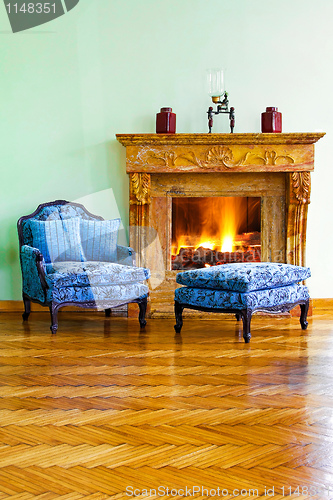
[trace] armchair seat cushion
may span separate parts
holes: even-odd
[[[149,278],[150,274],[149,269],[107,262],[85,261],[87,262],[61,262],[50,264],[46,264],[46,277],[52,284],[54,289],[58,289],[64,287],[89,287],[123,285],[136,284],[141,283]]]
[[[311,276],[310,269],[303,267],[277,263],[264,262],[260,263],[236,263],[220,265],[207,268],[185,271],[177,274],[176,281],[180,284],[185,285],[188,287],[239,292],[250,292],[260,290],[268,290],[273,288],[282,287],[297,283],[306,279]]]
[[[101,310],[108,308],[112,308],[130,302],[142,299],[148,296],[148,289],[147,285],[140,283],[131,283],[127,284],[120,284],[97,286],[63,286],[58,288],[54,288],[52,294],[52,301],[59,304],[72,303],[85,304],[89,303],[94,305]]]

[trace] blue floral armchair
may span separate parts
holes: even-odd
[[[120,219],[106,221],[101,217],[89,213],[83,205],[62,200],[39,205],[34,213],[20,218],[18,222],[18,230],[20,249],[20,258],[23,282],[24,320],[28,319],[31,309],[31,301],[49,307],[51,314],[51,332],[56,333],[58,326],[57,314],[60,307],[70,305],[105,310],[106,317],[111,315],[111,308],[133,302],[139,304],[139,320],[141,328],[146,325],[145,315],[147,306],[148,288],[146,281],[150,275],[149,269],[135,267],[135,254],[132,248],[118,245],[117,240]]]

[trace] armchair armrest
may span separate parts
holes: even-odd
[[[134,266],[135,266],[136,262],[135,256],[136,254],[133,248],[120,245],[117,245],[117,263],[125,265]]]
[[[20,253],[21,264],[23,283],[23,292],[31,298],[39,301],[43,303],[46,302],[46,292],[49,287],[45,273],[45,262],[43,256],[39,250],[27,245],[22,245]]]

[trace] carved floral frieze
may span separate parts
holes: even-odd
[[[229,148],[221,146],[216,146],[208,151],[206,161],[201,163],[203,168],[210,168],[213,166],[222,166],[228,168],[232,168],[238,166],[258,164],[267,165],[286,164],[290,163],[291,164],[295,163],[294,158],[289,155],[280,155],[274,150],[265,150],[262,155],[254,153],[248,151],[237,160],[234,157],[232,150]]]
[[[290,165],[295,164],[295,160],[291,155],[285,154],[281,154],[273,149],[264,150],[260,153],[249,151],[244,152],[235,156],[231,148],[223,146],[213,146],[200,157],[195,152],[190,150],[179,154],[175,151],[167,151],[151,149],[138,153],[136,160],[136,164],[162,166],[168,169],[174,169],[177,167],[198,167],[201,169],[215,169],[219,170],[230,169],[237,167],[259,165],[265,166],[286,165]]]

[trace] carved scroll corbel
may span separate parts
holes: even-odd
[[[151,178],[150,174],[144,173],[132,173],[130,179],[130,204],[143,205],[150,204],[150,196]]]
[[[151,201],[150,197],[151,189],[151,178],[150,174],[144,173],[130,173],[130,241],[130,246],[136,251],[136,261],[137,265],[145,265],[145,254],[146,244],[145,231],[141,228],[149,225],[149,209]]]
[[[149,213],[150,198],[151,184],[151,178],[150,174],[144,173],[136,173],[138,172],[130,174],[130,225],[133,226],[148,225]]]
[[[310,202],[311,183],[310,172],[293,172],[288,175],[288,194],[287,201],[288,205],[287,232],[287,262],[294,265],[305,266],[305,253],[306,239],[307,219],[308,205]]]

